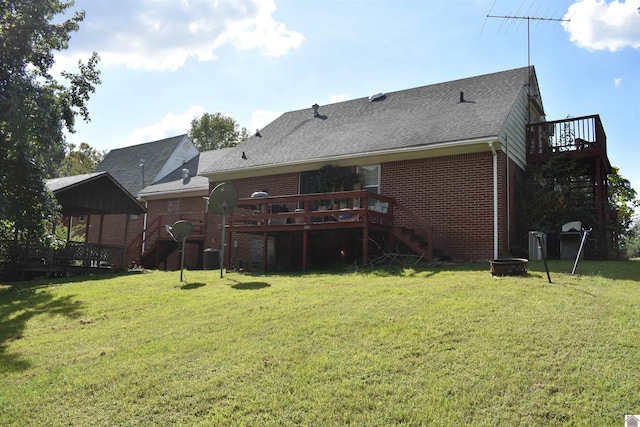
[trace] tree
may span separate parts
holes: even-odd
[[[580,220],[585,228],[598,227],[597,207],[594,202],[593,183],[585,166],[577,159],[570,159],[566,153],[558,153],[540,165],[530,165],[518,180],[518,215],[520,234],[520,243],[524,246],[527,240],[529,230],[536,230],[552,233],[556,232],[563,224],[576,219]],[[621,176],[617,167],[612,167],[612,172],[608,176],[608,208],[616,214],[606,223],[606,230],[619,237],[622,245],[630,240],[624,237],[632,234],[634,209],[640,206],[640,202],[635,200],[636,194],[629,181]],[[616,247],[613,253],[603,255],[616,257],[620,248]]]
[[[565,153],[560,153],[548,159],[545,163],[538,165],[529,165],[518,181],[517,192],[519,228],[521,232],[521,240],[526,243],[529,230],[552,232],[559,229],[563,224],[578,218],[586,225],[593,224],[597,221],[596,212],[593,208],[592,196],[589,191],[584,185],[580,185],[582,180],[587,180],[585,168],[578,162],[570,160]]]
[[[75,144],[69,144],[67,152],[56,172],[56,176],[70,176],[94,172],[99,163],[104,159],[106,152],[95,150],[89,144],[82,142],[77,150]]]
[[[220,113],[211,114],[205,112],[200,118],[191,120],[191,128],[188,135],[200,151],[206,151],[231,147],[235,146],[247,139],[248,135],[246,128],[240,128],[235,119]]]
[[[633,258],[640,257],[640,221],[636,221],[633,225],[628,231],[623,240],[624,249],[626,250],[626,253],[629,258]]]
[[[616,222],[618,234],[625,235],[633,228],[633,217],[635,209],[640,207],[640,201],[635,199],[637,195],[636,191],[631,185],[629,181],[621,176],[617,167],[612,167],[612,171],[608,178],[608,187],[609,205],[616,213],[617,220]]]
[[[64,158],[65,144],[63,129],[73,132],[76,116],[89,120],[86,103],[100,81],[97,66],[99,58],[95,51],[87,63],[79,61],[79,73],[62,72],[57,81],[49,72],[54,63],[54,52],[66,49],[72,32],[77,31],[85,13],[76,11],[72,18],[62,20],[57,17],[73,5],[73,1],[55,0],[0,0],[0,154],[0,218],[5,229],[10,226],[17,238],[41,237],[45,230],[46,220],[56,213],[56,201],[46,189],[45,180],[55,174],[56,166]]]

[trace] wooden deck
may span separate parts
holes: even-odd
[[[298,234],[302,236],[302,270],[307,271],[309,264],[309,256],[310,234],[325,232],[355,230],[359,235],[363,266],[369,262],[369,248],[373,234],[384,236],[384,245],[390,249],[398,235],[398,229],[395,225],[395,216],[400,206],[393,198],[362,190],[355,191],[315,194],[277,196],[239,199],[234,214],[227,217],[225,231],[226,242],[232,242],[235,233],[256,235],[262,237],[262,268],[266,271],[268,252],[268,240],[270,236]],[[225,265],[231,265],[231,250],[226,250],[225,255]],[[431,227],[425,223],[425,227],[430,235]],[[426,257],[431,258],[431,244]]]
[[[0,269],[4,277],[27,279],[43,275],[49,277],[58,275],[101,274],[123,271],[122,246],[102,245],[80,242],[68,242],[65,246],[57,248],[47,247],[37,244],[30,244],[22,243],[16,244],[12,241],[3,241],[0,245]]]

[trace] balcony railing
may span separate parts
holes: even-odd
[[[606,136],[599,115],[574,118],[569,118],[562,120],[537,123],[527,125],[527,133],[529,137],[528,150],[528,160],[534,162],[543,162],[553,153],[565,153],[580,152],[585,155],[596,156],[606,155]]]
[[[278,228],[285,230],[307,225],[327,225],[332,224],[336,226],[351,224],[355,227],[363,223],[389,226],[393,224],[394,199],[364,190],[327,193],[261,197],[239,199],[234,213],[227,218],[227,226],[232,229],[242,228],[246,231],[260,227],[266,227],[273,230]]]

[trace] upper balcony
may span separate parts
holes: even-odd
[[[529,138],[527,149],[528,161],[532,163],[544,163],[551,154],[563,153],[571,157],[599,157],[604,158],[607,165],[606,135],[600,119],[599,115],[581,117],[554,121],[536,123],[527,125],[527,134]]]

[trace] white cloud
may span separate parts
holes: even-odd
[[[305,40],[303,34],[287,29],[283,23],[276,22],[271,16],[276,10],[275,0],[254,0],[258,7],[257,16],[236,21],[231,24],[226,32],[220,35],[216,42],[218,44],[222,44],[229,41],[238,47],[244,49],[260,48],[264,50],[265,54],[269,56],[280,56],[285,54],[291,49],[297,48]]]
[[[261,129],[283,114],[283,112],[276,111],[258,110],[254,110],[251,115],[251,123],[248,129],[249,133],[252,134],[254,133],[256,129]]]
[[[614,79],[614,83],[615,87],[621,86],[620,85],[622,81],[622,78],[618,78],[620,77]]]
[[[75,8],[86,10],[86,16],[77,35],[73,36],[70,49],[59,54],[57,60],[61,66],[74,62],[80,57],[88,58],[91,51],[98,51],[104,64],[124,65],[129,68],[160,71],[175,70],[183,66],[189,57],[202,61],[210,61],[217,58],[215,51],[222,46],[228,44],[240,49],[257,49],[267,56],[280,56],[299,46],[305,39],[301,33],[288,29],[285,24],[274,20],[272,16],[276,9],[275,0],[221,0],[213,1],[199,0],[183,2],[144,0],[111,1],[77,0]]]
[[[348,100],[349,99],[350,99],[348,95],[344,94],[339,94],[335,95],[331,95],[330,99],[330,103],[336,103]]]
[[[192,106],[185,112],[177,114],[169,113],[165,115],[161,122],[155,123],[141,128],[135,129],[129,138],[128,145],[133,145],[157,140],[187,133],[190,129],[192,120],[201,116],[205,111],[204,107],[200,106]]]
[[[562,24],[565,29],[570,35],[570,40],[580,47],[592,50],[603,50],[616,51],[626,47],[640,49],[640,0],[613,1],[609,2],[602,0],[580,0],[570,6],[563,18],[571,20]]]

